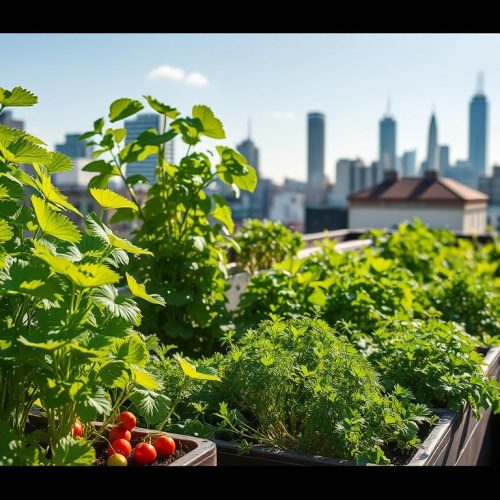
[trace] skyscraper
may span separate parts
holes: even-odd
[[[154,129],[161,133],[161,116],[156,114],[148,113],[138,114],[135,119],[125,121],[125,127],[127,131],[126,144],[136,140],[145,130]],[[127,176],[139,174],[145,176],[151,184],[155,184],[156,175],[155,171],[157,164],[157,155],[154,154],[141,161],[130,163],[127,166]],[[169,141],[166,145],[165,152],[165,158],[169,163],[173,163],[174,159],[174,154],[173,141]]]
[[[258,149],[255,144],[251,139],[251,126],[249,120],[248,138],[243,141],[237,145],[237,149],[247,160],[250,165],[256,170],[257,174],[259,174],[259,153]]]
[[[9,110],[4,110],[0,115],[0,124],[7,126],[7,127],[22,130],[24,130],[24,122],[21,120],[17,120],[12,117],[12,112]]]
[[[416,150],[411,150],[413,151],[408,151],[404,152],[401,158],[401,165],[402,173],[403,177],[412,177],[416,175]]]
[[[322,113],[316,112],[308,113],[308,184],[316,186],[320,185],[324,179],[325,138],[325,115]]]
[[[469,163],[472,168],[477,171],[478,177],[486,175],[487,161],[487,126],[488,104],[482,88],[483,84],[482,79],[482,75],[478,76],[478,87],[476,95],[474,95],[470,103],[469,110]]]
[[[56,145],[56,150],[68,156],[73,159],[80,158],[90,158],[90,153],[89,148],[86,146],[85,141],[79,141],[78,137],[80,134],[65,134],[65,143]]]
[[[383,172],[387,170],[396,170],[396,121],[389,114],[389,109],[387,115],[380,120],[379,129],[379,169],[377,177],[377,182],[383,181]]]
[[[440,146],[439,147],[439,169],[442,175],[446,175],[446,173],[448,170],[450,166],[449,161],[449,146],[447,145],[442,145]]]
[[[434,112],[432,113],[429,129],[428,140],[428,148],[426,164],[426,170],[432,170],[439,171],[439,149],[438,145],[437,124]]]

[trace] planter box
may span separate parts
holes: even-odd
[[[217,466],[217,460],[216,445],[211,441],[190,436],[168,433],[175,441],[177,449],[186,449],[189,451],[183,456],[165,466]],[[46,417],[35,411],[29,416],[29,422],[35,427],[40,428],[46,424]],[[131,432],[132,436],[132,440],[144,438],[151,434],[157,434],[158,431],[135,427]],[[100,422],[95,423],[96,428],[100,428]]]
[[[493,452],[493,420],[491,408],[486,410],[482,410],[480,418],[476,419],[473,415],[470,406],[465,411],[458,414],[448,410],[435,409],[435,413],[440,417],[439,422],[431,431],[413,457],[407,465],[414,466],[471,465],[485,465],[491,463]],[[303,453],[287,451],[257,446],[251,448],[248,454],[238,455],[238,445],[228,441],[216,440],[217,452],[217,461],[219,465],[244,465],[253,466],[264,465],[268,466],[291,465],[305,466],[309,465],[324,466],[329,466],[355,465],[355,463],[347,460],[308,455]],[[485,373],[491,378],[499,379],[500,373],[500,347],[487,349],[481,348],[482,352],[486,354],[483,366]]]

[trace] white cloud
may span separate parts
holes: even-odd
[[[201,73],[195,71],[187,73],[184,69],[166,65],[162,65],[153,69],[148,73],[147,78],[150,80],[154,80],[167,79],[180,82],[190,86],[204,87],[210,83],[207,77]]]
[[[291,120],[295,119],[295,116],[293,112],[289,111],[273,111],[267,114],[269,117],[277,119],[287,119]]]
[[[208,85],[208,78],[202,74],[198,72],[192,72],[187,75],[185,79],[185,83],[188,85],[200,87],[204,87]]]

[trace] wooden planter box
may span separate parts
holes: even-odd
[[[458,414],[449,410],[435,409],[435,413],[439,416],[439,422],[431,431],[411,460],[407,465],[412,466],[470,465],[485,465],[491,463],[493,450],[492,444],[493,426],[492,409],[482,410],[480,418],[476,419],[473,415],[470,406],[465,411]],[[244,465],[253,466],[264,465],[269,466],[292,465],[305,466],[309,465],[324,466],[329,466],[355,465],[355,463],[347,460],[308,455],[303,453],[287,451],[257,446],[251,448],[248,454],[238,455],[238,445],[228,441],[216,440],[217,452],[217,461],[219,465]],[[500,347],[480,350],[486,354],[483,366],[485,372],[489,377],[498,379],[500,375]]]
[[[177,449],[186,449],[190,450],[184,456],[164,466],[217,466],[217,460],[216,445],[211,441],[190,436],[168,433],[175,441]],[[131,432],[132,436],[132,440],[137,439],[141,439],[151,434],[157,434],[158,431],[135,427]],[[39,413],[35,412],[30,415],[29,419],[30,423],[39,428],[46,425],[46,417]],[[96,428],[100,428],[100,422],[95,423]]]

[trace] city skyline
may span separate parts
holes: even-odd
[[[500,45],[500,35],[461,34],[409,35],[142,35],[0,35],[0,48],[5,56],[1,86],[25,85],[39,94],[41,103],[33,109],[16,110],[14,118],[24,120],[28,130],[41,136],[50,147],[63,142],[65,134],[86,131],[96,117],[105,115],[111,101],[120,97],[138,97],[150,93],[188,113],[192,104],[207,103],[225,124],[228,144],[234,147],[245,137],[248,117],[253,121],[253,140],[261,152],[260,167],[262,176],[280,181],[287,177],[305,180],[307,176],[307,113],[318,110],[325,115],[325,173],[332,182],[337,159],[361,157],[367,165],[379,157],[378,125],[389,96],[393,115],[397,122],[397,157],[407,151],[417,150],[417,168],[426,159],[429,116],[434,106],[439,128],[439,145],[450,145],[450,164],[469,158],[469,104],[476,91],[475,82],[478,71],[484,71],[486,78],[484,92],[488,100],[488,174],[492,165],[500,162],[500,117],[497,106],[500,101],[500,69],[493,64]],[[110,56],[119,48],[126,53],[133,71],[123,69],[121,62]],[[41,70],[48,65],[54,70]],[[422,77],[432,73],[432,79]]]

